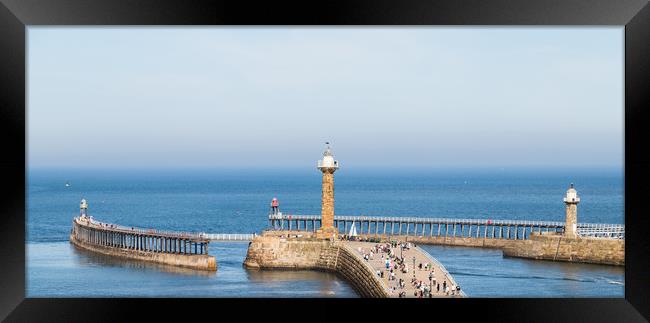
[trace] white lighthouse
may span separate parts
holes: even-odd
[[[82,199],[80,205],[80,214],[82,217],[86,217],[87,215],[87,211],[88,205],[86,200],[84,199]]]
[[[317,162],[317,167],[322,173],[322,201],[321,224],[321,228],[317,231],[317,236],[323,238],[336,238],[338,232],[334,225],[334,173],[339,167],[338,161],[334,159],[331,149],[328,142],[326,142],[327,147],[323,154],[323,158]]]
[[[318,161],[318,165],[317,168],[322,171],[332,168],[332,172],[336,171],[337,168],[338,170],[338,161],[334,159],[331,149],[328,141],[326,149],[323,154],[323,158],[322,159]]]
[[[577,236],[577,205],[580,201],[580,198],[578,196],[573,183],[571,183],[569,189],[568,189],[564,198],[564,202],[566,206],[566,219],[565,230],[564,234],[568,237],[573,237],[573,238]]]

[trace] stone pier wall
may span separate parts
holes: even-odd
[[[488,238],[460,237],[428,237],[422,236],[418,237],[410,236],[398,236],[389,239],[393,240],[397,240],[413,242],[421,244],[446,245],[455,246],[491,248],[499,248],[499,249],[520,244],[523,240],[494,239]]]
[[[280,236],[268,235],[263,234],[254,238],[249,245],[244,265],[251,268],[297,269],[312,269],[320,266],[319,263],[322,253],[333,247],[333,243],[326,240],[318,240],[312,237],[286,238]]]
[[[336,262],[336,272],[346,279],[362,297],[383,298],[389,298],[388,288],[378,277],[372,268],[358,257],[354,255],[354,251],[347,246],[343,245],[338,248],[338,256]]]
[[[615,265],[623,266],[625,263],[625,251],[624,240],[617,239],[597,238],[572,238],[559,235],[548,235],[532,234],[529,240],[526,240],[519,244],[504,248],[503,253],[506,256],[548,260]]]
[[[363,238],[380,238],[385,241],[395,240],[415,242],[417,244],[425,244],[503,249],[504,256],[546,260],[600,264],[621,266],[625,264],[624,240],[603,238],[568,238],[559,234],[549,232],[548,234],[532,233],[527,240],[517,240],[464,237],[388,236],[362,235]]]
[[[91,245],[78,240],[71,233],[70,238],[70,242],[79,247],[90,251],[112,256],[136,260],[145,261],[199,270],[216,271],[217,268],[216,257],[207,255],[188,255],[164,253],[158,253],[141,251],[95,245]]]
[[[272,234],[264,234],[253,239],[249,246],[244,264],[247,268],[270,269],[309,270],[318,270],[334,272],[350,283],[355,290],[363,297],[389,297],[387,288],[381,281],[370,267],[362,261],[346,246],[340,242],[317,239],[312,235],[290,238]]]

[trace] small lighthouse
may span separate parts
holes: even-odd
[[[328,142],[326,142],[327,147],[323,154],[322,160],[318,160],[317,167],[322,173],[322,200],[321,223],[321,227],[317,232],[317,237],[322,238],[336,238],[338,232],[334,225],[334,173],[339,167],[338,161],[334,159],[331,149]]]
[[[88,205],[86,200],[84,199],[82,199],[80,205],[80,214],[82,217],[86,217],[87,215],[87,211]]]
[[[566,206],[566,220],[564,236],[569,237],[575,238],[577,235],[577,205],[580,201],[580,198],[578,196],[573,183],[571,183],[569,189],[568,189],[564,198],[564,202]]]

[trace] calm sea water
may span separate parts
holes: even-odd
[[[99,220],[133,226],[213,233],[258,233],[268,226],[267,214],[271,198],[278,197],[283,214],[320,214],[320,173],[316,170],[306,169],[272,171],[252,170],[190,171],[168,170],[102,170],[84,171],[60,170],[30,170],[27,179],[27,295],[31,297],[47,296],[194,297],[357,297],[349,284],[332,274],[318,272],[260,271],[243,269],[247,243],[212,243],[208,253],[216,256],[220,267],[217,273],[205,274],[164,266],[115,259],[78,250],[67,242],[72,219],[77,213],[81,197],[89,201],[89,213]],[[340,170],[335,177],[336,213],[344,215],[412,216],[563,221],[564,216],[563,195],[569,183],[574,182],[581,198],[578,216],[580,222],[607,223],[623,223],[623,170],[486,170],[475,171],[451,170],[444,171],[422,170]],[[623,297],[624,271],[622,267],[547,262],[502,257],[500,251],[457,247],[425,246],[426,250],[443,263],[470,297]],[[64,187],[67,180],[72,186]]]

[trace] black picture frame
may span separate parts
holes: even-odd
[[[351,303],[353,312],[365,315],[373,312],[358,309],[358,304],[385,308],[398,304],[402,318],[420,320],[419,314],[435,311],[436,318],[449,315],[453,318],[477,317],[484,321],[564,321],[579,322],[610,321],[633,322],[650,319],[649,275],[650,241],[644,231],[650,227],[647,210],[650,157],[644,138],[648,136],[648,90],[650,86],[650,7],[647,0],[444,0],[432,1],[410,0],[265,2],[253,4],[242,1],[192,1],[170,0],[115,1],[61,0],[0,0],[0,113],[2,146],[0,156],[0,169],[7,192],[3,194],[0,209],[0,317],[12,321],[113,321],[166,318],[173,314],[181,314],[186,322],[197,316],[206,316],[219,319],[224,311],[235,311],[231,306],[243,304],[252,309],[265,308],[261,310],[236,311],[236,316],[271,318],[274,314],[279,319],[301,318],[296,309],[313,308],[312,314],[301,319],[325,319],[329,312],[323,308],[331,307],[332,320],[345,319],[345,315],[334,311],[338,306]],[[26,136],[26,27],[38,25],[572,25],[593,26],[600,25],[625,26],[625,215],[626,233],[625,298],[518,298],[443,300],[415,303],[403,300],[297,300],[250,299],[240,300],[218,299],[140,299],[100,298],[84,299],[62,298],[25,298]],[[380,313],[384,319],[392,319],[391,313]]]

